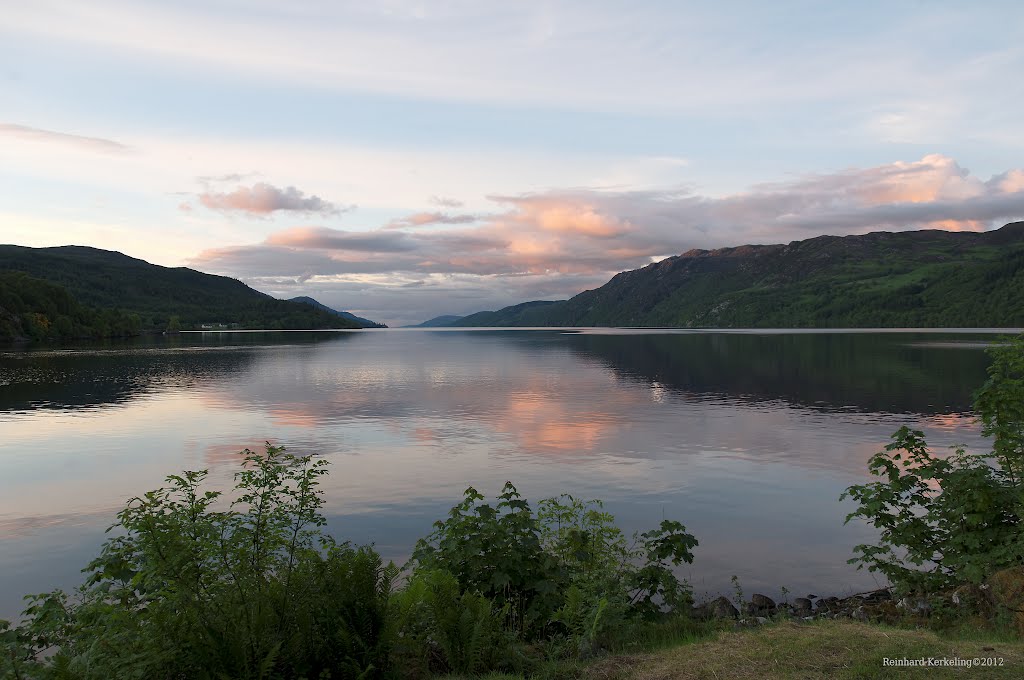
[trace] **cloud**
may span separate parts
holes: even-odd
[[[480,216],[469,214],[450,214],[438,212],[418,212],[396,220],[388,224],[385,228],[394,229],[399,229],[409,227],[426,226],[434,224],[466,224],[475,222],[479,220]]]
[[[273,285],[272,276],[294,282],[298,276],[308,286],[360,287],[360,306],[369,309],[371,318],[394,319],[387,314],[462,313],[532,299],[566,297],[604,282],[614,273],[643,266],[654,258],[697,248],[713,248],[751,243],[780,243],[826,234],[845,235],[871,231],[920,229],[983,230],[1024,216],[1024,171],[1015,168],[983,181],[944,155],[927,155],[922,160],[798,177],[785,181],[756,185],[743,192],[717,197],[701,195],[682,187],[659,190],[605,190],[582,188],[489,197],[499,210],[472,221],[440,220],[445,214],[420,213],[369,231],[348,231],[321,227],[297,227],[273,233],[261,244],[220,248],[201,253],[193,262],[200,268],[246,276],[265,287]],[[426,223],[447,225],[442,229],[400,229]],[[364,300],[368,290],[384,296],[375,303]],[[405,301],[396,306],[392,293],[402,289]]]
[[[451,198],[435,195],[430,197],[430,202],[435,205],[446,208],[460,208],[465,204],[461,201]]]
[[[247,173],[230,173],[219,175],[206,175],[197,177],[198,181],[203,184],[230,182],[239,182],[249,178],[259,176],[261,173],[253,172]]]
[[[85,136],[52,131],[21,125],[5,123],[0,123],[0,134],[24,140],[60,144],[77,148],[83,150],[111,154],[125,153],[133,150],[129,146],[109,139]]]
[[[314,195],[309,196],[292,185],[282,189],[260,181],[250,187],[239,186],[231,193],[222,193],[208,191],[198,195],[199,202],[209,209],[223,211],[236,211],[263,216],[279,211],[310,213],[318,213],[327,215],[340,213],[352,209],[352,206],[341,208]]]
[[[1021,10],[1010,5],[982,8],[844,7],[802,13],[800,29],[779,20],[770,10],[750,4],[740,13],[661,3],[624,14],[614,3],[562,2],[539,11],[532,3],[431,3],[413,19],[395,3],[319,3],[257,12],[243,23],[215,3],[126,3],[110,0],[76,3],[42,0],[6,8],[5,30],[64,50],[98,46],[134,63],[154,60],[221,76],[238,74],[268,82],[394,95],[539,105],[588,110],[691,112],[714,116],[793,111],[823,101],[844,102],[851,109],[870,101],[894,102],[891,109],[869,112],[886,125],[899,127],[919,111],[945,110],[947,98],[964,103],[954,114],[967,126],[972,116],[1012,97],[1021,62],[1020,52],[1000,41],[977,40],[1020,22]],[[1002,121],[1012,125],[1012,106],[999,111]],[[59,9],[64,21],[52,21]]]
[[[406,234],[394,232],[355,232],[319,227],[296,227],[273,233],[265,242],[269,245],[308,249],[338,251],[361,251],[377,253],[394,253],[410,250],[415,248]]]

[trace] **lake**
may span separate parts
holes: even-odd
[[[324,483],[329,531],[339,538],[376,545],[384,556],[401,561],[470,484],[491,497],[510,479],[530,501],[561,493],[603,500],[627,530],[654,528],[664,517],[681,521],[699,540],[694,563],[681,568],[699,596],[731,592],[730,576],[737,575],[746,593],[843,594],[878,587],[877,577],[845,564],[855,544],[873,539],[868,526],[842,523],[851,506],[837,501],[845,487],[868,480],[866,462],[902,424],[922,429],[936,450],[962,442],[976,449],[984,444],[969,411],[972,392],[985,380],[987,332],[720,332],[629,330],[396,330],[349,332],[188,334],[57,350],[0,351],[0,618],[16,617],[24,594],[75,585],[123,503],[183,469],[209,469],[214,483],[226,486],[244,448],[260,449],[265,441],[328,458],[331,473]]]

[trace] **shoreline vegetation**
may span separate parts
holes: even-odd
[[[851,563],[884,575],[891,587],[844,598],[747,595],[734,577],[734,594],[699,603],[673,567],[699,559],[699,539],[669,518],[651,530],[626,536],[600,502],[564,495],[530,504],[509,481],[493,501],[472,487],[414,548],[407,565],[385,564],[374,548],[339,541],[323,532],[321,480],[329,462],[269,445],[263,453],[248,452],[230,493],[207,490],[205,470],[170,475],[166,486],[132,499],[121,513],[98,557],[85,567],[85,582],[73,593],[58,591],[30,596],[21,624],[0,623],[0,678],[252,678],[489,678],[904,677],[908,672],[941,678],[979,667],[995,677],[1019,677],[1024,655],[1024,335],[992,346],[988,380],[975,395],[974,410],[993,446],[989,454],[932,454],[921,432],[901,428],[868,465],[876,481],[850,487],[843,495],[859,504],[846,521],[865,521],[879,530],[877,543],[853,546]]]

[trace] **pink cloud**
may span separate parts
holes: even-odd
[[[526,225],[557,234],[576,234],[587,237],[602,238],[610,238],[624,235],[633,228],[628,222],[612,214],[604,213],[597,207],[588,201],[586,196],[578,197],[553,193],[548,195],[504,196],[495,196],[491,199],[510,206],[514,209],[504,218],[521,225]]]
[[[210,191],[199,194],[198,198],[201,204],[209,209],[223,211],[235,211],[263,216],[279,211],[330,214],[335,214],[350,208],[343,209],[314,195],[307,195],[292,185],[282,189],[260,181],[250,187],[238,186],[233,192],[225,193]]]
[[[75,147],[84,150],[105,153],[124,153],[130,151],[131,147],[113,140],[72,134],[47,130],[21,125],[5,123],[0,123],[0,135],[6,135],[30,141],[61,144],[67,146]]]
[[[480,217],[476,215],[468,214],[450,214],[439,212],[419,212],[394,220],[384,228],[395,229],[410,227],[425,226],[435,224],[466,224],[478,221]]]

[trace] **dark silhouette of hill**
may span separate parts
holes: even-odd
[[[207,274],[183,267],[171,268],[156,265],[116,252],[81,246],[34,248],[0,244],[0,271],[21,272],[64,288],[77,303],[98,310],[114,310],[127,315],[137,315],[140,330],[161,330],[168,327],[174,316],[181,329],[199,328],[205,325],[220,324],[240,328],[292,329],[361,328],[357,322],[305,304],[277,299],[255,290],[232,278]]]
[[[321,303],[313,298],[306,296],[292,297],[288,301],[301,303],[313,306],[313,307],[355,322],[364,328],[387,328],[386,324],[375,322],[355,315],[349,312],[336,310]]]
[[[410,328],[419,328],[442,327],[451,326],[464,317],[454,315],[441,315],[420,323],[403,327]]]

